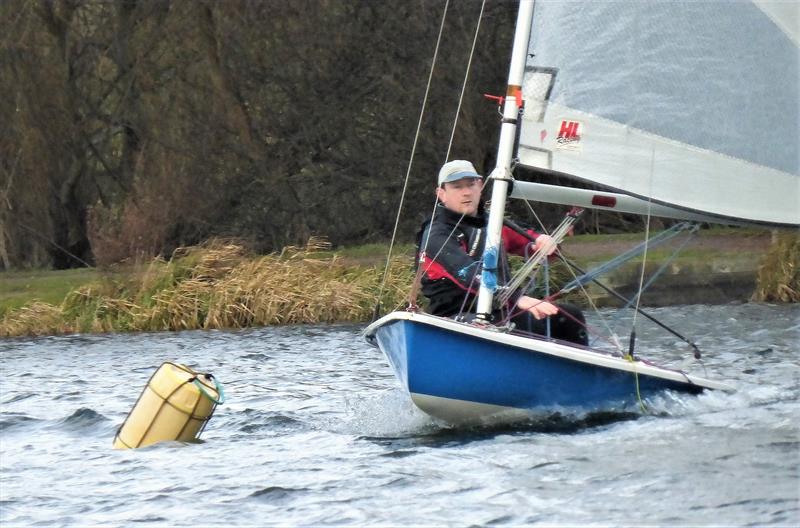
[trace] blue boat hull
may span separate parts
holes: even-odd
[[[600,410],[619,409],[663,390],[698,393],[709,387],[675,371],[642,365],[589,350],[537,339],[515,337],[499,339],[502,334],[421,314],[393,318],[387,317],[368,328],[367,337],[385,353],[396,375],[423,411],[449,421],[467,419],[510,409],[534,410],[539,409],[559,410],[573,408],[584,410]]]

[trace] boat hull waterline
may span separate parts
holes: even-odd
[[[395,374],[417,407],[431,416],[453,423],[485,419],[494,415],[517,417],[532,411],[593,411],[623,409],[664,390],[696,394],[706,389],[732,390],[730,386],[674,370],[658,367],[638,360],[634,361],[578,346],[498,331],[492,327],[465,323],[417,312],[393,312],[370,325],[363,333],[370,343],[379,347],[386,356]]]

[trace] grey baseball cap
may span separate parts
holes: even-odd
[[[482,178],[476,171],[472,163],[465,160],[454,160],[444,164],[440,170],[438,176],[438,184],[440,187],[443,183],[456,181],[465,178]]]

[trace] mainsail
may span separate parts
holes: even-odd
[[[520,138],[519,163],[650,201],[653,214],[682,217],[782,226],[800,226],[800,54],[798,50],[798,4],[762,1],[686,1],[656,2],[634,1],[566,2],[559,0],[536,0],[523,90],[526,106]],[[512,196],[567,203],[566,192],[517,181]],[[617,211],[614,200],[600,197],[594,204]]]

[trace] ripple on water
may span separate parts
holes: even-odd
[[[69,401],[80,401],[82,398],[82,391],[73,391],[71,392],[65,392],[55,395],[53,398],[54,401],[66,400]]]
[[[272,357],[266,354],[262,353],[252,353],[248,354],[242,355],[242,359],[249,360],[263,361],[267,361],[272,359]]]
[[[279,435],[306,430],[311,428],[304,420],[299,418],[295,413],[274,411],[266,411],[250,408],[239,411],[225,413],[224,417],[220,416],[216,423],[220,426],[230,430],[235,429],[240,432],[249,434],[260,433],[267,435]]]
[[[157,515],[147,515],[142,517],[137,517],[130,519],[130,522],[137,523],[162,523],[168,520],[167,518]]]
[[[25,414],[17,413],[8,413],[4,412],[0,414],[0,432],[9,432],[17,430],[27,429],[36,424],[40,424],[44,422],[44,420],[31,417]]]
[[[22,392],[15,395],[9,398],[8,398],[1,402],[3,404],[9,404],[24,400],[32,397],[36,396],[36,393],[30,392]]]
[[[286,488],[278,486],[271,486],[256,491],[250,494],[249,497],[272,503],[276,503],[283,502],[289,499],[294,495],[310,491],[308,488]]]
[[[0,416],[3,524],[11,526],[52,525],[206,525],[219,518],[231,526],[346,524],[373,525],[526,524],[611,524],[706,525],[711,524],[800,525],[797,484],[800,448],[796,412],[800,388],[797,336],[787,331],[798,315],[782,307],[755,306],[661,309],[654,314],[701,341],[708,377],[738,385],[736,393],[713,392],[693,397],[668,393],[645,401],[647,413],[636,408],[610,413],[547,413],[511,423],[498,422],[456,427],[440,423],[417,410],[395,380],[384,357],[361,341],[357,329],[348,327],[281,327],[229,332],[191,332],[24,340],[2,359],[9,376],[3,379]],[[166,442],[138,450],[111,450],[114,431],[155,369],[167,358],[211,371],[228,389],[229,401],[214,413],[201,443]],[[655,352],[679,364],[685,356],[670,337],[656,341]],[[736,333],[725,329],[727,316],[736,318]],[[647,328],[640,339],[656,337]],[[43,360],[52,368],[38,369]]]
[[[385,458],[389,458],[400,459],[413,456],[419,453],[419,450],[398,449],[398,450],[386,452],[378,455]]]
[[[73,431],[79,431],[85,429],[92,428],[97,425],[109,422],[110,420],[96,411],[90,408],[79,408],[69,416],[58,421],[55,425]]]

